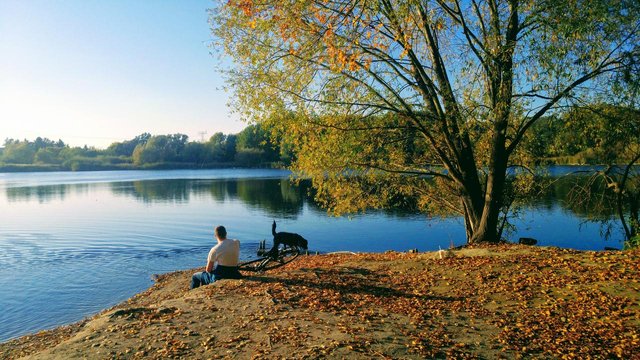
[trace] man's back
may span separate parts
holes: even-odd
[[[224,239],[210,250],[208,257],[208,260],[212,262],[216,262],[220,265],[225,266],[229,266],[233,267],[238,265],[239,257],[239,248],[240,244],[239,240],[235,239]]]

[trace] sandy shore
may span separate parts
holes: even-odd
[[[401,253],[305,256],[283,268],[237,280],[226,280],[189,291],[188,282],[193,270],[162,275],[154,286],[123,303],[78,323],[23,337],[0,344],[0,358],[74,359],[209,358],[453,358],[618,358],[631,359],[640,353],[640,251],[614,252],[589,252],[509,245],[455,250],[442,259],[437,253]]]

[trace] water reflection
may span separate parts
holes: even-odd
[[[566,211],[582,219],[601,221],[610,219],[615,216],[614,198],[609,193],[605,193],[605,184],[601,182],[591,182],[587,176],[574,175],[571,175],[560,178],[549,178],[545,180],[548,184],[540,195],[529,202],[528,205],[547,210],[552,210],[554,206],[559,206]]]
[[[122,196],[134,198],[136,200],[147,204],[154,203],[188,203],[193,189],[191,180],[147,180],[141,181],[120,182],[110,183],[111,192],[116,196]]]
[[[270,216],[285,218],[295,218],[303,209],[306,203],[313,211],[323,212],[313,200],[311,181],[291,182],[288,178],[274,179],[170,179],[129,181],[105,183],[90,183],[11,187],[5,189],[7,202],[25,202],[36,201],[41,204],[53,201],[64,201],[69,194],[86,194],[98,187],[107,186],[113,195],[130,198],[145,204],[163,203],[180,204],[189,203],[192,198],[210,198],[217,202],[240,201],[248,208],[266,212]],[[586,198],[578,202],[569,200],[576,195],[576,186],[587,186],[586,176],[571,175],[559,178],[548,178],[544,180],[548,184],[538,196],[527,201],[523,206],[544,211],[550,211],[558,207],[582,219],[597,220],[611,219],[615,215],[612,198],[600,197]],[[414,212],[396,208],[384,211],[373,211],[400,218],[415,216]],[[591,193],[596,194],[602,193],[602,184],[589,184]]]
[[[64,200],[70,193],[83,194],[88,193],[90,184],[76,184],[72,185],[66,184],[59,184],[57,185],[47,185],[31,187],[12,187],[6,188],[6,197],[8,202],[25,202],[36,201],[41,204],[56,200]]]
[[[310,202],[307,194],[311,184],[303,182],[299,186],[286,179],[236,179],[232,180],[167,180],[137,181],[122,183],[111,183],[112,194],[129,196],[145,203],[158,203],[162,202],[179,203],[188,203],[191,197],[209,197],[218,202],[233,201],[239,200],[247,207],[264,211],[272,215],[281,217],[294,216],[301,212],[305,202]]]
[[[293,217],[301,212],[305,202],[313,204],[313,202],[307,195],[310,184],[306,182],[297,185],[285,179],[279,180],[268,180],[257,183],[253,181],[242,180],[237,182],[236,195],[244,204],[254,209],[259,209],[277,217]]]

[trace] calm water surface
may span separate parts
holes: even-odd
[[[271,222],[276,219],[279,230],[302,233],[309,241],[311,250],[325,252],[345,250],[376,252],[417,248],[422,252],[464,243],[464,231],[461,219],[428,219],[424,215],[376,212],[351,217],[335,218],[316,206],[307,195],[307,186],[293,186],[288,180],[289,172],[276,170],[233,170],[82,172],[0,174],[0,341],[74,321],[113,305],[150,286],[152,274],[204,266],[208,249],[213,245],[212,226],[220,224],[226,225],[230,237],[241,239],[242,258],[247,259],[253,256],[261,239],[271,240]],[[588,223],[562,206],[558,199],[545,199],[525,209],[514,238],[521,236],[536,237],[541,244],[589,250],[602,250],[604,246],[621,247],[620,235],[606,242],[601,238],[599,225]]]

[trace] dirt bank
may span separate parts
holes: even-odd
[[[407,358],[632,358],[640,353],[640,251],[618,252],[584,252],[548,248],[504,246],[458,250],[442,259],[435,253],[340,254],[303,257],[284,268],[238,280],[226,280],[191,291],[187,289],[192,270],[162,275],[152,288],[115,307],[79,323],[24,337],[0,344],[0,358],[68,359],[73,358],[197,358]]]

